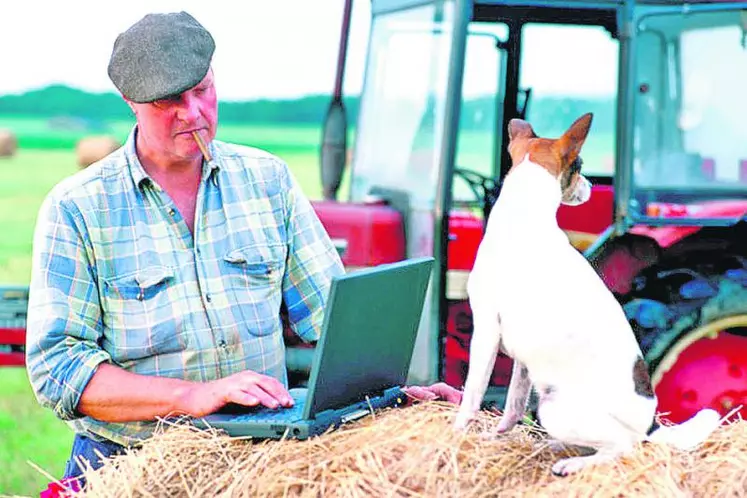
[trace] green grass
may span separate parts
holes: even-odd
[[[62,476],[72,443],[73,434],[64,423],[57,419],[51,411],[41,409],[37,403],[30,388],[25,370],[21,368],[2,368],[0,372],[0,466],[4,469],[0,474],[0,494],[31,496],[38,496],[39,492],[47,487],[49,479],[29,463],[58,478]]]
[[[44,197],[56,183],[76,171],[74,152],[63,150],[20,150],[18,154],[11,158],[0,158],[0,231],[3,235],[0,239],[0,283],[26,284],[30,277],[30,257],[34,227],[39,207]]]
[[[16,134],[20,149],[62,149],[73,150],[78,140],[85,136],[96,134],[108,134],[123,142],[133,126],[133,121],[117,121],[101,123],[92,127],[80,127],[72,123],[66,126],[57,124],[52,120],[42,119],[35,117],[26,118],[13,116],[7,117],[0,116],[0,125]],[[257,146],[274,151],[316,154],[321,140],[321,128],[316,125],[294,124],[290,126],[274,124],[226,124],[220,123],[216,138],[223,140],[241,144]]]

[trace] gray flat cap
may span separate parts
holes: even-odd
[[[108,68],[109,77],[120,92],[133,102],[144,103],[179,94],[197,85],[207,74],[215,48],[214,38],[202,25],[186,12],[161,14],[148,14],[117,37],[114,44]]]

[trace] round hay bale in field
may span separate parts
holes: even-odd
[[[80,168],[84,168],[97,161],[105,157],[119,148],[122,144],[111,136],[105,135],[83,137],[76,145],[76,151],[77,163]]]
[[[691,453],[656,444],[640,445],[634,454],[564,478],[554,477],[550,467],[560,457],[580,454],[571,450],[553,451],[541,429],[523,425],[496,439],[482,438],[480,432],[495,425],[500,417],[495,413],[481,412],[474,430],[462,435],[450,430],[457,407],[440,402],[428,402],[404,408],[386,410],[323,436],[304,441],[272,441],[256,442],[227,436],[216,431],[200,431],[184,423],[165,425],[139,449],[108,459],[102,468],[85,472],[87,484],[81,496],[122,497],[145,496],[240,497],[280,496],[323,497],[497,496],[506,497],[564,496],[709,497],[747,495],[747,422],[741,421],[722,426],[709,440]]]
[[[9,130],[4,129],[0,129],[0,157],[12,157],[16,152],[18,148],[18,144],[16,136]]]

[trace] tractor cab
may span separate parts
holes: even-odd
[[[582,153],[584,173],[595,185],[590,201],[578,207],[561,207],[557,218],[572,244],[589,257],[615,295],[631,310],[648,312],[646,320],[628,311],[647,355],[658,379],[665,378],[663,358],[680,348],[682,336],[704,333],[676,322],[688,313],[672,311],[680,288],[655,289],[666,294],[655,310],[644,305],[654,298],[640,293],[642,280],[657,283],[660,262],[672,261],[667,251],[674,246],[682,267],[675,271],[683,286],[705,270],[688,267],[689,246],[684,243],[706,226],[720,243],[707,247],[701,238],[695,245],[699,255],[717,259],[715,246],[733,256],[729,269],[736,271],[741,249],[737,233],[747,209],[747,101],[747,2],[622,0],[371,0],[371,23],[362,94],[349,168],[349,197],[337,200],[336,189],[343,171],[322,165],[327,199],[314,203],[323,223],[338,245],[348,270],[411,257],[434,256],[437,262],[413,357],[409,381],[423,383],[442,380],[461,388],[466,377],[472,324],[465,286],[487,218],[509,166],[507,124],[515,116],[529,120],[540,136],[557,136],[581,114],[594,111],[594,123]],[[730,406],[747,395],[743,387],[747,372],[747,338],[741,318],[732,323],[728,337],[744,357],[709,359],[697,368],[724,368],[729,391],[691,387],[692,372],[656,392],[681,416],[704,404]],[[499,355],[487,396],[502,405],[511,370],[511,359]],[[708,301],[706,291],[687,309],[699,309]],[[703,276],[714,286],[721,285],[719,277]]]

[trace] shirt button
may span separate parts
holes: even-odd
[[[211,296],[208,292],[205,297],[205,298],[207,302],[211,302],[212,300]]]
[[[173,207],[168,209],[170,210],[168,211],[170,216],[175,216],[176,212],[174,208]]]

